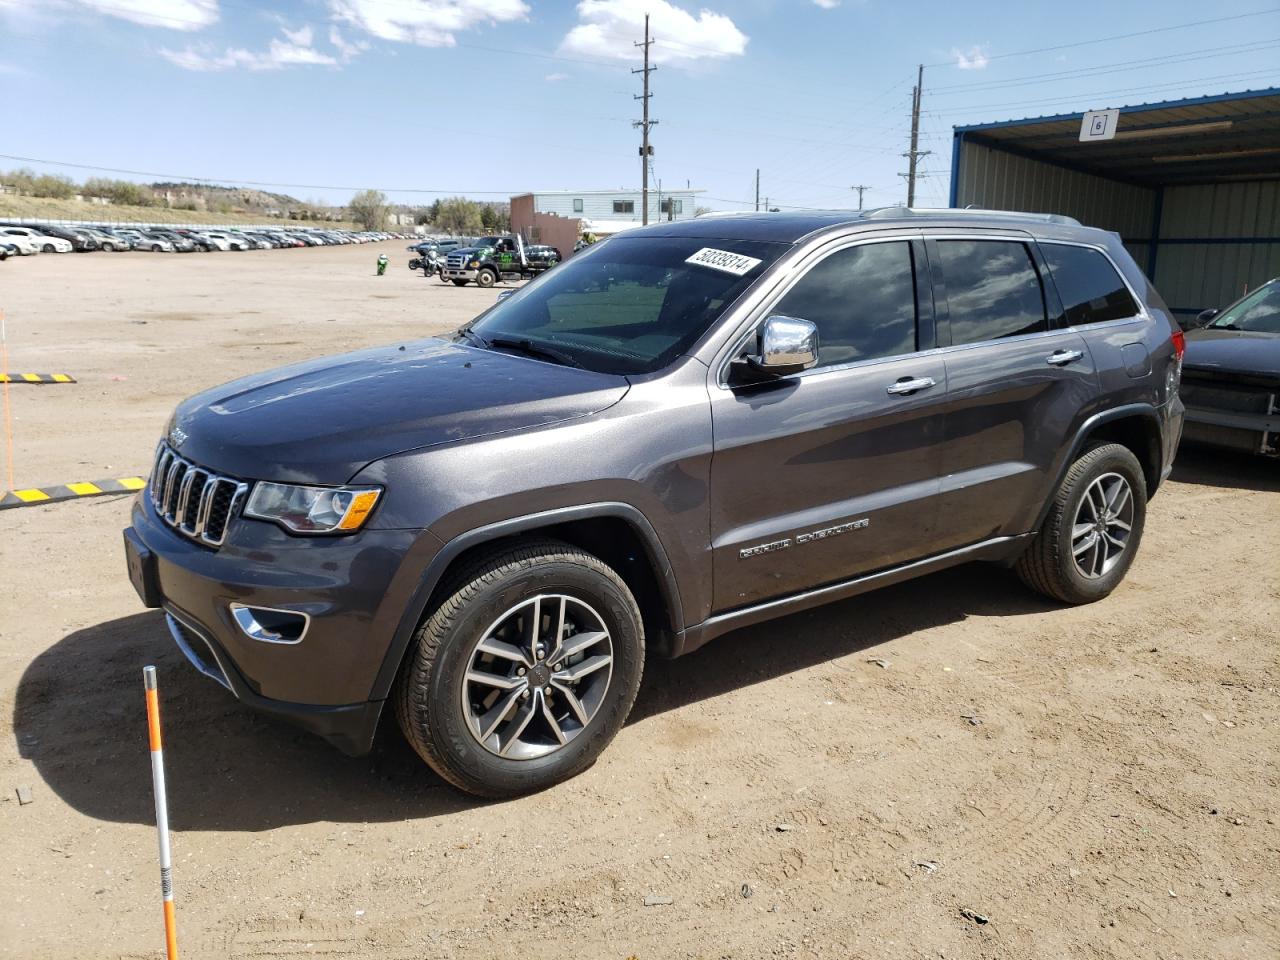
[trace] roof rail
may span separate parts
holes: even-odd
[[[980,218],[985,219],[993,218],[1044,222],[1075,226],[1081,225],[1077,219],[1065,215],[988,209],[974,207],[958,208],[911,208],[903,206],[877,208],[863,213],[865,219],[888,219],[914,217]]]

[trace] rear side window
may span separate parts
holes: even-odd
[[[1016,241],[979,240],[943,240],[937,241],[946,293],[952,345],[957,345],[992,340],[1046,330],[1046,314],[1040,278],[1026,245]]]
[[[1054,321],[1059,325],[1078,326],[1127,318],[1139,314],[1137,305],[1109,260],[1101,252],[1089,248],[1042,242],[1041,247],[1065,312]]]
[[[910,353],[916,351],[916,301],[911,248],[908,242],[893,241],[858,245],[835,252],[812,267],[770,312],[807,320],[819,327],[819,367]]]

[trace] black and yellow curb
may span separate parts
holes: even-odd
[[[0,373],[0,383],[52,384],[57,383],[76,383],[75,379],[69,375],[61,373],[46,374],[42,373]]]
[[[101,495],[128,493],[142,489],[146,484],[146,478],[138,476],[85,482],[78,482],[46,488],[32,488],[7,491],[0,497],[0,510],[17,507],[38,505]]]

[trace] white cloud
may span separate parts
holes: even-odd
[[[368,48],[369,44],[363,41],[347,41],[336,26],[330,26],[328,38],[331,45],[336,48],[343,62],[347,62]]]
[[[455,34],[485,23],[499,23],[525,19],[531,8],[522,0],[328,0],[332,18],[380,39],[411,43],[431,47],[455,46]]]
[[[257,71],[278,70],[290,66],[308,65],[331,66],[340,62],[336,57],[318,50],[313,45],[313,30],[307,26],[296,30],[283,29],[284,39],[274,38],[266,50],[257,52],[241,48],[227,48],[221,55],[217,54],[207,45],[196,47],[189,46],[179,51],[160,49],[161,55],[178,67],[196,72],[214,72],[240,68]],[[349,59],[344,53],[343,60]]]
[[[219,17],[218,0],[73,0],[74,4],[100,13],[148,26],[153,26],[185,31],[197,31],[218,21]]]
[[[951,53],[956,60],[956,66],[962,70],[982,70],[989,64],[989,58],[981,46],[973,46],[967,52],[953,47]]]
[[[557,72],[549,74],[544,77],[544,80],[548,82],[557,82],[566,80],[570,78],[570,74]]]
[[[839,5],[840,0],[813,0],[814,4],[826,10],[833,9]]]
[[[644,16],[650,13],[650,32],[655,41],[650,53],[653,62],[687,62],[703,59],[715,59],[744,54],[748,39],[727,16],[706,10],[700,10],[696,16],[666,0],[582,0],[577,7],[580,23],[571,29],[561,44],[561,51],[603,59],[637,60],[642,54],[633,44],[643,38]]]

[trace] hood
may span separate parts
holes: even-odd
[[[204,392],[179,404],[169,434],[186,434],[178,452],[194,462],[234,476],[288,482],[345,483],[370,461],[417,448],[545,425],[598,412],[621,400],[629,386],[626,378],[551,364],[528,358],[471,347],[434,338],[309,361],[250,376]]]
[[[1184,367],[1191,370],[1200,370],[1210,373],[1233,374],[1280,378],[1280,335],[1260,332],[1206,328],[1188,332],[1185,336],[1186,344]]]
[[[492,247],[482,246],[457,247],[447,253],[448,257],[455,254],[460,254],[468,256],[475,256],[483,254],[492,249]]]

